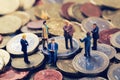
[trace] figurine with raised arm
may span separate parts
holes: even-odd
[[[88,58],[90,58],[90,51],[91,43],[91,39],[90,32],[88,32],[87,31],[86,36],[83,40],[81,38],[80,41],[82,42],[86,42],[84,43],[85,45],[85,52],[84,56]]]

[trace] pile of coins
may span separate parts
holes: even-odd
[[[44,77],[46,76],[52,79],[59,80],[90,80],[88,79],[95,80],[99,80],[103,79],[103,80],[107,79],[112,80],[120,80],[119,74],[120,62],[120,23],[119,25],[120,19],[119,20],[120,15],[120,0],[0,0],[0,79],[3,80],[14,80],[18,79],[27,80],[40,80],[42,79],[47,80],[51,80]],[[63,37],[63,28],[65,24],[66,21],[69,21],[73,26],[75,30],[73,37],[77,42],[81,50],[83,48],[82,52],[79,49],[74,53],[71,57],[63,59],[58,59],[57,64],[53,71],[52,69],[46,69],[45,65],[49,65],[46,62],[48,58],[39,49],[40,44],[42,37],[42,35],[41,37],[43,21],[46,20],[46,25],[47,25],[49,29],[50,37],[54,37],[61,38],[62,35]],[[85,37],[86,33],[86,32],[90,32],[92,30],[92,26],[95,22],[98,26],[100,30],[100,37],[98,43],[98,52],[96,52],[92,51],[92,56],[93,64],[92,62],[90,63],[94,66],[92,70],[88,70],[82,67],[86,66],[85,62],[84,51],[84,44],[79,41],[79,39],[83,39]],[[31,64],[29,65],[25,64],[23,61],[23,52],[21,51],[20,40],[23,34],[26,34],[27,38],[26,38],[29,44],[28,49],[28,56],[30,59]],[[63,47],[59,47],[61,51],[58,52],[68,52],[62,48],[64,48],[64,43],[60,42],[63,40],[58,41],[58,43]],[[98,64],[94,63],[95,59]],[[101,73],[105,73],[102,76]],[[86,75],[86,74],[90,74],[91,75]],[[52,72],[52,74],[49,73]],[[38,76],[41,75],[41,77]],[[100,59],[102,60],[97,60]],[[67,73],[68,75],[65,74]],[[98,75],[93,75],[96,74]],[[92,74],[92,79],[91,77]]]

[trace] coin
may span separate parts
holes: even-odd
[[[61,15],[67,19],[71,20],[70,19],[72,18],[68,15],[68,10],[71,5],[75,3],[73,2],[67,2],[69,3],[64,3],[61,8]]]
[[[72,63],[75,69],[76,70],[84,74],[95,75],[96,75],[104,71],[109,65],[109,58],[106,56],[107,55],[102,52],[98,51],[91,51],[91,57],[89,58],[84,57],[84,49],[80,54],[76,55],[73,60]]]
[[[75,70],[72,64],[72,60],[58,60],[57,63],[57,67],[61,70],[67,73],[76,73],[79,72]]]
[[[7,0],[0,0],[0,6],[1,4],[0,9],[0,14],[2,15],[10,13],[16,11],[19,7],[19,3],[20,5],[19,0],[9,0],[11,1]],[[8,20],[9,20],[9,19],[8,18]]]
[[[85,3],[81,5],[80,10],[84,15],[91,17],[100,17],[102,14],[102,12],[99,7],[91,3]]]
[[[39,30],[34,30],[30,29],[26,26],[24,26],[21,28],[21,32],[30,33],[38,34],[38,36],[41,32],[42,34],[42,30],[37,29]]]
[[[118,54],[115,54],[115,58],[120,61],[120,53],[116,53]]]
[[[100,5],[104,5],[110,7],[119,9],[120,7],[119,2],[120,4],[120,0],[114,0],[116,1],[110,0],[103,0],[105,1],[99,0],[90,0],[96,4]]]
[[[51,69],[44,69],[46,70],[42,70],[36,73],[33,80],[62,80],[62,74],[58,71]]]
[[[5,47],[7,43],[11,38],[10,36],[3,36],[3,39],[1,43],[0,44],[0,48],[4,48]]]
[[[6,66],[10,61],[10,54],[6,51],[2,49],[0,49],[0,53],[2,53],[0,55],[2,58],[5,65],[3,66]]]
[[[25,25],[28,21],[29,23],[30,17],[31,16],[27,13],[23,11],[16,11],[16,12],[9,14],[15,16],[16,16],[20,18],[22,22],[22,25]]]
[[[0,76],[0,80],[15,80],[22,79],[28,75],[29,71],[17,71],[11,68],[10,69],[6,71],[6,72],[1,74]]]
[[[110,40],[110,36],[115,33],[119,31],[120,31],[120,29],[116,28],[111,28],[113,29],[109,29],[101,31],[99,35],[100,35],[99,40],[100,43],[104,43],[110,45],[111,45]]]
[[[110,42],[114,47],[119,48],[120,48],[120,44],[119,46],[120,42],[120,38],[119,40],[120,36],[120,32],[118,32],[116,33],[112,35],[111,34],[110,41]]]
[[[28,23],[27,22],[27,26],[26,24],[27,28],[35,30],[33,29],[42,29],[43,24],[44,20],[38,20],[36,21],[32,21]]]
[[[81,11],[80,10],[81,4],[77,4],[73,5],[73,7],[72,12],[75,19],[80,22],[86,18],[83,16]]]
[[[30,20],[34,21],[38,19],[36,18],[35,13],[35,7],[32,7],[32,8],[25,11],[27,13],[30,15]]]
[[[115,64],[111,65],[108,71],[107,75],[109,80],[119,80],[120,78],[119,73],[120,75],[120,64]]]
[[[115,48],[112,47],[112,46],[105,44],[98,44],[97,49],[97,51],[103,52],[105,54],[110,58],[108,59],[112,59],[115,55],[117,53],[115,49]]]
[[[22,23],[20,18],[15,16],[9,15],[5,16],[4,16],[0,18],[0,27],[1,25],[0,30],[0,34],[9,34],[14,33],[21,27]]]
[[[0,70],[1,72],[4,66],[4,62],[2,57],[0,55]]]
[[[12,62],[11,65],[14,69],[23,70],[30,70],[40,67],[42,64],[44,59],[44,55],[42,53],[38,52],[35,53],[35,54],[28,56],[28,60],[30,61],[30,64],[26,64],[24,61],[24,58],[23,57],[19,58],[12,58]]]
[[[93,29],[93,24],[96,23],[99,28],[100,31],[108,29],[112,28],[111,27],[110,23],[106,20],[101,18],[95,17],[90,17],[88,18],[83,20],[82,23],[83,28],[87,31],[92,31]]]
[[[87,77],[85,77],[78,80],[107,80],[107,79],[100,77],[95,77],[91,78]]]
[[[21,7],[25,10],[30,9],[33,5],[35,2],[35,0],[30,0],[32,1],[26,0],[19,0],[20,2],[20,7]]]
[[[27,39],[29,46],[28,44],[27,53],[29,54],[33,52],[35,50],[39,43],[39,39],[35,34],[31,33],[22,33],[20,34],[19,34],[14,37],[10,40],[9,41],[7,44],[6,48],[9,53],[13,55],[19,55],[17,56],[22,55],[23,55],[23,51],[22,53],[21,48],[20,39],[21,39],[23,34],[27,35],[26,36],[26,41]]]
[[[35,7],[35,14],[38,18],[42,18],[43,15],[49,18],[61,18],[59,14],[60,10],[59,12],[60,8],[60,5],[56,4],[51,4],[53,5],[49,4],[45,3],[47,4],[42,4]]]

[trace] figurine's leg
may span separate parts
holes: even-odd
[[[57,52],[55,50],[54,55],[54,65],[56,65],[57,57]]]
[[[65,37],[65,43],[66,49],[69,49],[68,44],[68,39],[69,38]]]
[[[97,50],[97,39],[93,39],[93,45],[92,49],[95,50]]]
[[[72,50],[73,48],[72,37],[70,37],[70,44]]]
[[[49,58],[48,63],[51,64],[52,60],[51,61],[52,57],[51,59],[52,56],[50,51],[48,56]]]
[[[28,64],[31,62],[28,60],[28,58],[27,51],[24,51],[24,62]]]

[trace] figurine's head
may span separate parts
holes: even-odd
[[[22,36],[22,39],[26,39],[26,35],[24,33]]]
[[[86,35],[89,36],[90,36],[90,32],[87,32]]]
[[[55,39],[53,37],[51,40],[51,43],[55,43]]]
[[[66,20],[65,21],[65,25],[68,26],[70,25],[70,22]]]
[[[97,24],[95,22],[93,25],[93,28],[96,28]]]

